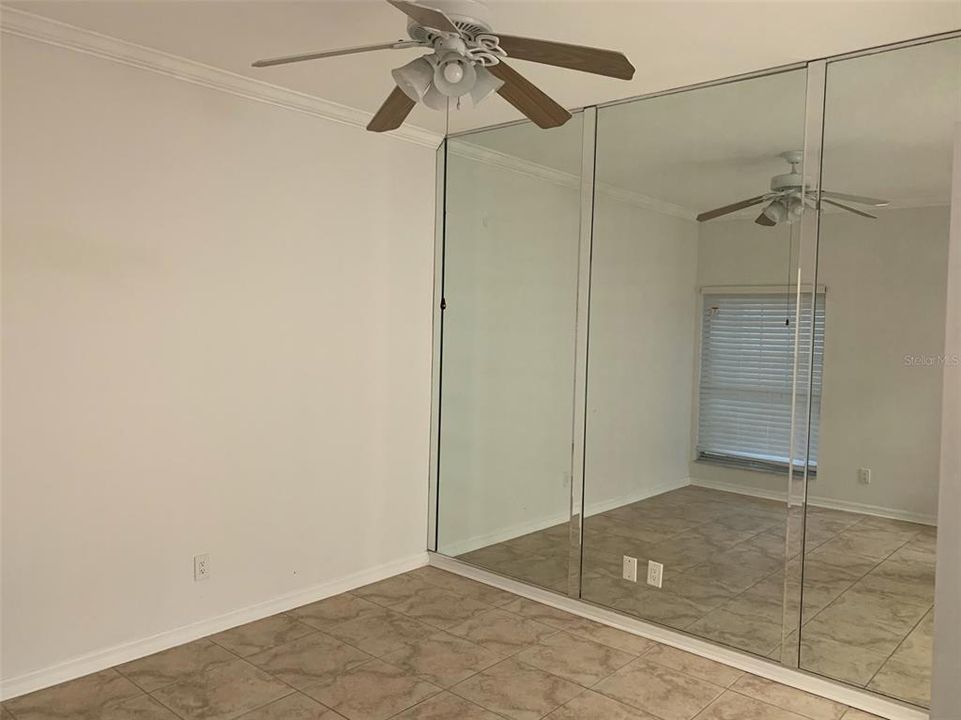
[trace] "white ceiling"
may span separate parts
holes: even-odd
[[[961,27],[961,3],[954,0],[758,0],[734,2],[722,0],[678,0],[645,2],[624,0],[490,0],[496,28],[517,34],[623,50],[638,68],[634,81],[626,82],[521,62],[516,67],[566,107],[577,107],[948,30]],[[393,85],[388,71],[416,56],[417,50],[392,50],[258,70],[248,67],[254,59],[298,52],[378,42],[405,36],[405,17],[382,0],[317,0],[309,3],[280,0],[36,0],[8,5],[373,113]],[[491,98],[478,109],[451,112],[450,129],[454,131],[517,119],[516,111],[499,98]],[[436,131],[444,130],[445,115],[418,107],[409,122]]]

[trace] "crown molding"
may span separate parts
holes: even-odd
[[[14,8],[0,6],[0,32],[95,56],[241,97],[325,119],[364,130],[373,114],[174,55]],[[443,139],[443,135],[420,128],[407,125],[383,135],[389,137],[436,149]]]
[[[448,145],[449,154],[493,166],[560,186],[575,189],[580,187],[580,176],[553,168],[475,144],[452,138]],[[686,220],[695,220],[696,212],[687,208],[607,183],[596,183],[596,191],[615,201]]]

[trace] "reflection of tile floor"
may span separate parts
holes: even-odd
[[[584,532],[582,598],[746,651],[773,657],[780,656],[784,578],[786,510],[783,503],[690,486],[586,518]],[[925,706],[929,699],[935,545],[935,528],[858,514],[811,507],[807,512],[800,667]],[[568,579],[568,525],[564,524],[460,555],[462,560],[566,594]],[[659,590],[642,584],[648,559],[664,564],[663,588]],[[622,555],[639,558],[639,585],[621,579]]]
[[[872,717],[846,707],[433,568],[421,569],[4,703],[0,715],[3,720],[356,720],[692,720],[860,720]]]

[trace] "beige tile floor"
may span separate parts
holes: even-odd
[[[584,531],[582,598],[742,650],[770,657],[780,657],[783,616],[786,511],[783,503],[690,486],[587,518]],[[936,530],[926,526],[846,512],[811,507],[807,510],[800,656],[801,668],[920,705],[929,704]],[[459,558],[506,575],[561,592],[567,593],[569,554],[568,525],[564,524],[466,553]],[[637,557],[642,574],[648,560],[660,561],[665,567],[662,589],[622,580],[622,555]],[[799,559],[794,557],[788,570],[795,579]]]
[[[841,705],[433,568],[424,568],[3,703],[2,720],[341,720],[538,720],[843,720],[862,720],[872,717]]]

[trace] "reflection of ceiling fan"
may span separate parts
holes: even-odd
[[[564,125],[572,115],[503,61],[504,56],[628,80],[633,77],[634,68],[624,55],[614,51],[493,33],[488,8],[478,0],[425,0],[425,4],[403,0],[387,0],[408,16],[408,34],[412,39],[256,61],[253,67],[263,67],[377,50],[422,47],[431,49],[430,53],[392,71],[396,86],[368,125],[367,130],[381,132],[399,127],[418,101],[433,109],[447,109],[449,100],[468,96],[475,105],[494,90],[542,129]]]
[[[799,219],[805,207],[817,209],[816,189],[808,186],[806,194],[802,194],[802,187],[805,183],[799,169],[803,155],[802,151],[788,151],[779,155],[791,165],[790,172],[772,177],[770,185],[771,191],[765,194],[699,214],[696,219],[702,222],[735,212],[759,204],[768,203],[756,219],[755,223],[766,226],[774,226],[782,222],[793,223]],[[823,190],[819,193],[821,202],[867,218],[876,219],[876,216],[836,201],[841,200],[876,207],[886,207],[890,201],[867,197]]]

